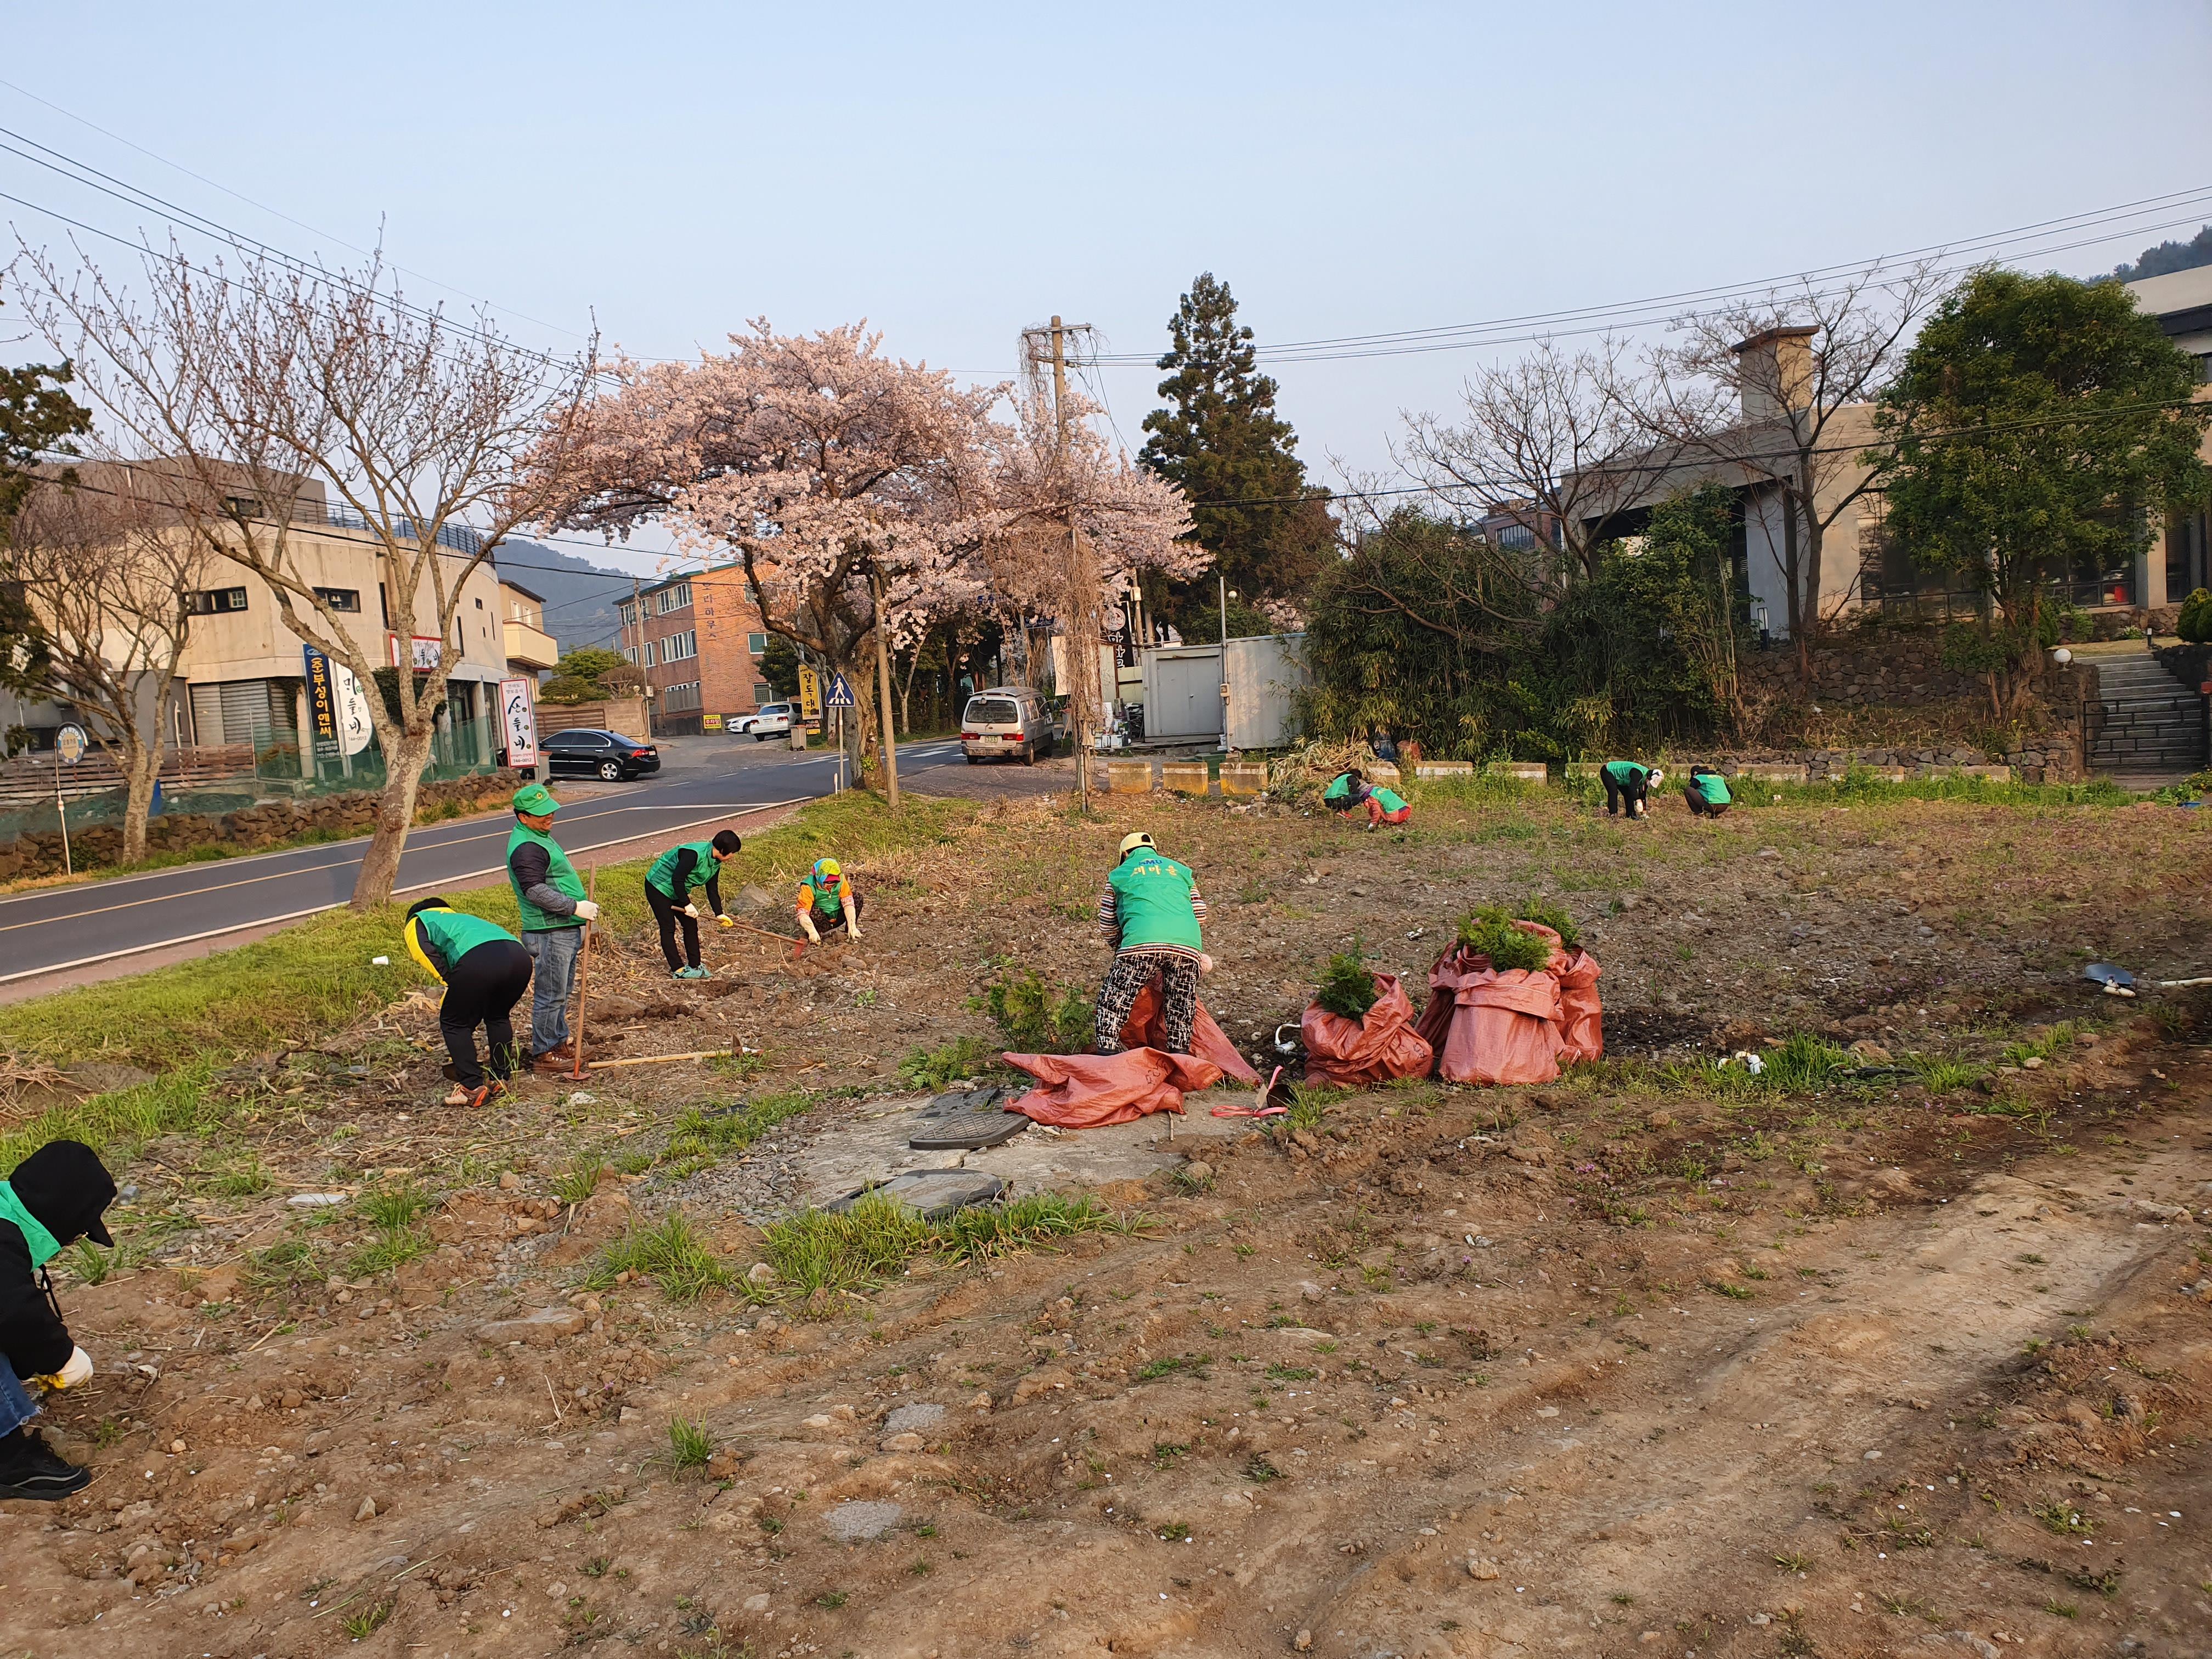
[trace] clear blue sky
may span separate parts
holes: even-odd
[[[1099,325],[1115,350],[1156,351],[1179,293],[1200,269],[1228,280],[1262,343],[1448,324],[1742,281],[1986,233],[2212,182],[2212,10],[2199,1],[1830,6],[1282,3],[1021,7],[472,4],[11,6],[0,28],[5,80],[331,237],[256,210],[2,87],[0,124],[287,249],[337,256],[378,234],[399,264],[495,304],[526,339],[559,346],[596,316],[608,339],[641,355],[684,355],[763,313],[785,331],[869,318],[897,354],[997,378],[1012,371],[1017,331],[1054,313]],[[1474,356],[1453,352],[1282,368],[1282,404],[1323,478],[1329,453],[1377,468],[1401,409],[1447,407]],[[0,188],[127,234],[160,222],[0,155]],[[1100,370],[1120,428],[1133,445],[1158,374],[1134,368]],[[2081,272],[2106,269],[2191,221],[2044,260]],[[58,234],[36,214],[0,204],[31,240]]]

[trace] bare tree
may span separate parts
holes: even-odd
[[[118,753],[126,787],[121,860],[133,864],[146,856],[148,817],[165,747],[175,676],[191,635],[190,594],[201,586],[212,557],[162,505],[167,483],[129,466],[94,465],[73,485],[56,481],[37,489],[20,511],[1,556],[8,579],[19,582],[46,639],[44,694],[71,703],[91,722],[94,735]]]
[[[1796,646],[1801,680],[1811,681],[1809,636],[1832,618],[1823,605],[1827,533],[1878,482],[1861,454],[1872,429],[1872,404],[1895,372],[1919,322],[1948,290],[1948,278],[1929,261],[1894,271],[1878,266],[1823,285],[1808,283],[1676,321],[1677,343],[1653,354],[1654,372],[1639,405],[1653,442],[1705,462],[1714,475],[1774,494],[1784,521],[1779,566],[1785,592],[1787,624]]]
[[[83,255],[67,273],[43,252],[25,249],[31,315],[48,337],[72,353],[88,394],[106,416],[112,441],[162,465],[143,475],[169,481],[168,506],[201,548],[250,570],[270,586],[283,624],[370,684],[379,666],[312,580],[304,526],[325,534],[321,489],[335,491],[354,531],[373,543],[395,639],[438,638],[435,654],[397,665],[396,712],[367,699],[386,768],[373,836],[351,898],[356,908],[384,902],[393,886],[452,671],[455,618],[467,580],[517,526],[545,518],[593,353],[556,361],[514,343],[484,315],[465,325],[406,301],[374,258],[362,270],[307,270],[254,255],[235,268],[197,269],[179,255],[146,254],[143,301],[130,296]]]
[[[1462,386],[1462,417],[1456,422],[1428,413],[1407,415],[1405,436],[1394,448],[1394,459],[1464,518],[1510,517],[1559,555],[1564,579],[1594,575],[1608,515],[1642,497],[1680,459],[1680,444],[1657,440],[1641,411],[1648,398],[1625,341],[1607,334],[1593,349],[1570,355],[1548,339],[1517,362],[1481,369]]]

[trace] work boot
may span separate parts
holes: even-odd
[[[51,1449],[38,1433],[28,1428],[21,1428],[0,1439],[0,1499],[57,1500],[85,1488],[93,1478],[89,1469],[70,1463]]]
[[[555,1050],[535,1056],[530,1063],[530,1071],[536,1075],[556,1076],[568,1076],[575,1067],[573,1053],[564,1055]]]
[[[710,970],[702,966],[690,966],[675,971],[672,977],[678,980],[691,981],[705,980],[711,977]]]
[[[574,1048],[573,1038],[562,1040],[540,1054],[537,1058],[568,1061],[574,1059]]]

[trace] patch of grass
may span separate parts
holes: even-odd
[[[255,1195],[268,1189],[272,1183],[270,1176],[255,1158],[228,1167],[214,1174],[208,1181],[209,1189],[216,1195],[234,1198]]]
[[[216,1109],[206,1093],[211,1066],[200,1063],[148,1083],[47,1110],[0,1135],[0,1171],[10,1171],[33,1151],[56,1139],[80,1139],[104,1156],[112,1151],[128,1157],[146,1142],[166,1134],[196,1130],[214,1122]],[[5,1041],[14,1045],[18,1039],[11,1028]]]
[[[386,1623],[393,1610],[394,1603],[390,1600],[383,1600],[366,1609],[341,1620],[341,1626],[354,1641],[362,1640],[373,1634]]]
[[[303,1240],[285,1240],[251,1255],[243,1277],[246,1284],[257,1291],[266,1295],[281,1290],[296,1292],[312,1285],[319,1276],[313,1251]]]
[[[393,1270],[428,1255],[436,1247],[422,1230],[410,1226],[380,1227],[369,1241],[356,1249],[348,1264],[356,1277],[366,1277]]]
[[[596,1155],[580,1155],[573,1162],[568,1170],[555,1177],[551,1184],[555,1195],[564,1202],[572,1205],[580,1204],[592,1196],[602,1176],[610,1167]]]
[[[1187,1355],[1164,1357],[1147,1361],[1134,1374],[1134,1380],[1140,1382],[1152,1381],[1178,1374],[1186,1375],[1204,1381],[1209,1374],[1207,1369],[1212,1358],[1211,1354]]]
[[[1033,969],[1024,969],[1018,974],[1004,973],[969,1003],[972,1009],[989,1013],[1006,1037],[1010,1050],[1023,1053],[1077,1053],[1090,1049],[1094,1039],[1094,1003],[1079,990],[1050,985]]]
[[[1281,1478],[1281,1472],[1267,1461],[1264,1455],[1255,1454],[1247,1463],[1243,1472],[1247,1479],[1263,1485]]]
[[[2032,1507],[2030,1513],[2048,1530],[2060,1536],[2091,1536],[2095,1529],[2095,1522],[2073,1504],[2063,1500],[2056,1500]]]
[[[910,1050],[898,1069],[901,1081],[906,1087],[933,1093],[945,1090],[956,1080],[974,1078],[1000,1066],[999,1050],[979,1037],[963,1035],[932,1049],[917,1047]]]
[[[1191,1529],[1187,1523],[1175,1522],[1155,1527],[1155,1535],[1165,1542],[1183,1542],[1191,1536]]]
[[[1327,1112],[1331,1106],[1346,1097],[1351,1091],[1344,1089],[1299,1082],[1290,1086],[1290,1109],[1285,1117],[1276,1121],[1285,1130],[1318,1131],[1322,1127]]]
[[[1049,1192],[1024,1194],[995,1206],[976,1206],[960,1210],[929,1227],[927,1246],[956,1262],[1049,1245],[1054,1240],[1096,1231],[1136,1232],[1148,1222],[1141,1213],[1117,1216],[1087,1194],[1071,1198]]]
[[[1802,1553],[1794,1552],[1784,1553],[1778,1553],[1773,1558],[1775,1565],[1787,1571],[1802,1573],[1809,1571],[1812,1565],[1811,1558]]]
[[[1753,1298],[1754,1292],[1746,1286],[1736,1285],[1723,1280],[1710,1280],[1705,1282],[1704,1287],[1717,1294],[1736,1300],[1749,1300]]]
[[[392,1230],[410,1226],[434,1201],[431,1195],[409,1185],[362,1194],[356,1199],[354,1207],[364,1218],[380,1230]]]
[[[1276,1382],[1300,1382],[1314,1380],[1317,1374],[1314,1369],[1295,1367],[1272,1363],[1267,1368],[1266,1374],[1269,1380]]]
[[[671,1419],[667,1431],[670,1445],[669,1462],[678,1472],[703,1468],[714,1452],[713,1435],[702,1425],[683,1417]]]
[[[2078,1614],[2078,1605],[2052,1598],[2043,1603],[2043,1610],[2055,1616],[2068,1620],[2074,1620]]]
[[[814,1605],[826,1609],[834,1610],[843,1607],[848,1599],[848,1594],[841,1590],[824,1591],[814,1598]]]
[[[2002,1053],[2004,1062],[2014,1066],[2023,1066],[2029,1059],[2048,1060],[2072,1042],[2081,1029],[2072,1020],[2062,1020],[2047,1027],[2039,1034],[2021,1042],[2008,1045]]]
[[[1026,1194],[996,1206],[969,1206],[932,1224],[890,1198],[866,1195],[843,1212],[805,1210],[771,1225],[763,1240],[764,1253],[781,1285],[805,1297],[859,1291],[878,1285],[918,1255],[933,1253],[951,1262],[966,1262],[1050,1245],[1057,1240],[1094,1231],[1137,1231],[1146,1224],[1143,1216],[1116,1216],[1088,1194]]]
[[[1917,1073],[1923,1086],[1932,1093],[1940,1094],[1954,1092],[1972,1086],[1979,1081],[1984,1069],[1971,1063],[1916,1054],[1907,1056],[1905,1063]]]
[[[817,1097],[804,1090],[773,1092],[725,1109],[691,1108],[681,1114],[662,1155],[680,1178],[712,1165],[720,1158],[745,1149],[775,1126],[811,1109]]]
[[[669,1212],[659,1223],[636,1227],[607,1246],[584,1279],[588,1287],[599,1290],[611,1288],[620,1273],[652,1279],[670,1300],[688,1301],[732,1282],[728,1269],[714,1255],[681,1210]]]

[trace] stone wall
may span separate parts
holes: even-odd
[[[1813,701],[1838,706],[1900,705],[1984,697],[1987,692],[1978,677],[1959,674],[1943,667],[1940,661],[1941,626],[1934,623],[1885,623],[1844,629],[1818,640],[1812,649]],[[1798,679],[1796,651],[1785,641],[1739,657],[1739,668],[1745,687],[1755,701],[1798,702],[1808,695]]]
[[[363,792],[269,801],[221,815],[167,814],[152,821],[149,830],[149,852],[185,851],[216,844],[249,848],[266,848],[315,831],[350,836],[366,833],[374,826],[376,795]],[[513,770],[422,784],[417,796],[417,823],[447,815],[441,809],[489,810],[506,805],[521,780]],[[0,848],[0,882],[63,872],[63,839],[58,831],[31,833]],[[122,838],[118,826],[96,824],[70,831],[68,846],[77,870],[112,865],[119,858]]]

